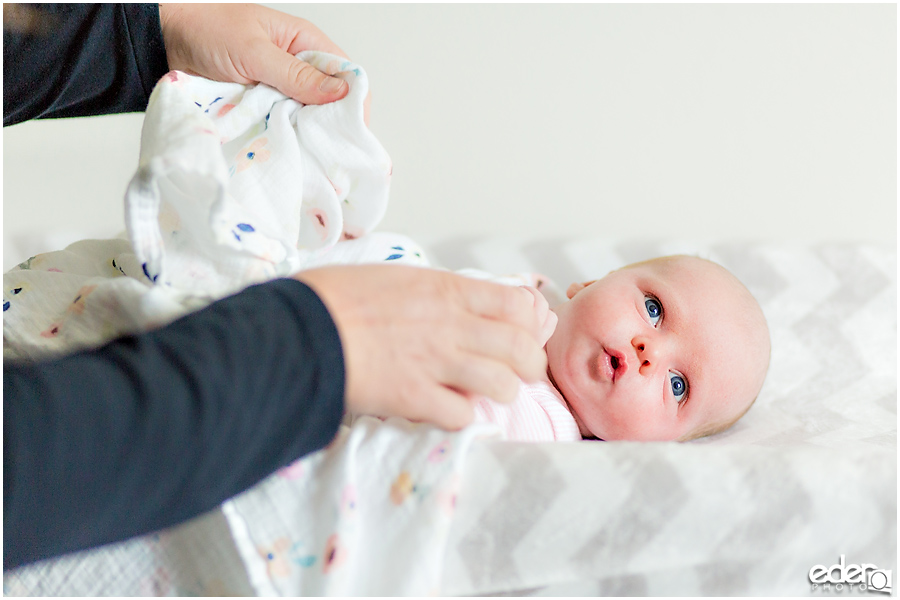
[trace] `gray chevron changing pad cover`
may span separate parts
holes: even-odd
[[[605,239],[541,240],[481,238],[456,240],[427,246],[433,263],[452,269],[476,268],[498,274],[541,272],[565,288],[569,283],[597,278],[624,264],[666,254],[687,253],[715,260],[735,273],[758,298],[769,321],[773,345],[770,373],[755,405],[733,428],[719,435],[687,443],[586,442],[529,444],[486,439],[473,443],[467,457],[443,561],[439,593],[447,595],[865,595],[890,591],[896,564],[897,522],[897,412],[896,247],[849,243],[797,244],[777,243],[616,242]],[[37,564],[4,574],[4,593],[11,595],[225,595],[254,593],[220,510],[166,532]]]

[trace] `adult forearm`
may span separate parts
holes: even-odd
[[[24,9],[30,12],[26,19],[13,19],[4,6],[4,126],[35,118],[66,117],[143,111],[154,85],[168,69],[157,4],[30,4]]]
[[[334,324],[320,301],[306,286],[294,280],[279,280],[248,289],[153,332],[123,338],[101,348],[33,366],[4,365],[4,569],[54,555],[99,545],[170,526],[209,510],[293,460],[328,444],[337,430],[343,410],[344,377],[341,347]]]

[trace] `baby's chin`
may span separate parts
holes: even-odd
[[[590,428],[588,428],[585,424],[576,411],[567,403],[569,410],[575,420],[583,439],[595,439],[603,441],[605,439],[595,434]]]
[[[575,420],[583,439],[595,439],[603,441],[605,439],[595,434],[585,423],[576,409],[569,400],[565,392],[554,377],[549,363],[548,362],[547,375],[548,379],[551,384],[557,391],[563,399],[568,410]]]

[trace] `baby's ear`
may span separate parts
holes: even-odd
[[[590,280],[589,282],[579,283],[572,283],[568,288],[566,294],[568,299],[572,299],[575,295],[586,287],[595,282]]]

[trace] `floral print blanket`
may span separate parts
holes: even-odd
[[[350,427],[343,426],[338,436],[326,449],[289,465],[252,489],[225,503],[222,507],[255,594],[287,596],[439,595],[445,555],[465,460],[472,440],[498,433],[495,425],[484,423],[454,433],[396,418],[384,421],[371,417],[358,417]]]
[[[150,98],[142,131],[139,166],[125,194],[126,239],[81,241],[62,251],[33,256],[3,276],[4,359],[35,359],[102,343],[117,335],[160,325],[250,285],[344,258],[328,256],[338,241],[353,241],[371,231],[381,219],[387,206],[392,160],[364,123],[364,101],[368,93],[368,80],[362,68],[341,58],[318,52],[304,52],[297,56],[320,69],[349,81],[350,91],[344,99],[327,105],[304,105],[267,86],[216,82],[174,71],[161,78]],[[393,242],[367,259],[419,263],[422,257]]]

